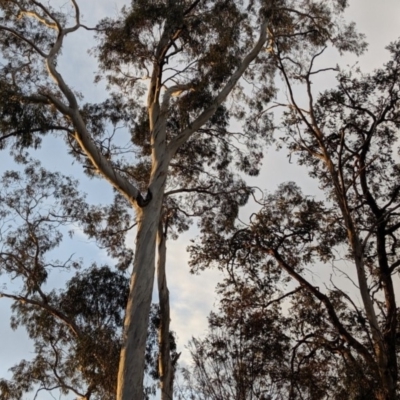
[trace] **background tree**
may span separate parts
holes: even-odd
[[[226,292],[221,291],[223,284],[219,287],[222,300],[218,313],[212,313],[209,318],[209,329],[205,338],[192,340],[189,347],[193,361],[192,367],[183,369],[181,383],[178,389],[178,399],[282,399],[287,398],[288,374],[290,370],[288,359],[290,348],[290,339],[285,333],[290,318],[285,317],[280,308],[279,299],[272,299],[264,295],[270,296],[272,291],[253,287],[249,284],[240,283],[236,282],[241,287],[229,288],[231,296]]]
[[[1,71],[2,90],[3,140],[18,135],[20,145],[34,144],[37,132],[64,131],[71,148],[86,165],[88,172],[103,177],[127,200],[136,213],[137,235],[134,265],[127,305],[119,372],[118,399],[142,398],[145,347],[154,273],[156,241],[166,186],[173,183],[171,168],[185,163],[177,163],[190,146],[193,150],[190,165],[206,162],[208,168],[226,168],[226,164],[219,165],[220,155],[237,144],[226,128],[230,115],[245,120],[246,108],[229,111],[221,105],[243,75],[254,85],[249,104],[252,110],[269,100],[272,94],[270,76],[274,69],[270,51],[262,52],[267,42],[271,44],[276,34],[284,43],[284,53],[303,46],[312,46],[330,41],[342,49],[358,50],[357,35],[348,29],[346,37],[335,22],[336,14],[342,12],[346,4],[342,0],[334,3],[302,1],[251,1],[246,8],[237,1],[177,1],[155,2],[136,1],[121,11],[121,17],[117,21],[105,20],[98,27],[100,43],[98,51],[101,68],[108,74],[111,88],[115,87],[120,92],[101,105],[84,105],[62,76],[56,65],[66,36],[86,27],[81,22],[79,9],[75,0],[71,2],[71,13],[58,11],[35,0],[11,0],[1,2],[0,41],[5,64]],[[262,139],[267,117],[261,126],[249,123],[240,138],[247,148],[243,155],[233,160],[233,153],[227,153],[226,161],[232,161],[245,172],[255,174],[260,157],[259,144]],[[109,123],[123,122],[133,128],[133,145],[123,149],[115,136],[115,130],[110,136],[104,128]],[[145,110],[140,107],[139,100],[146,90],[148,94]],[[144,75],[149,82],[148,87],[140,86],[140,80]],[[227,23],[221,26],[221,17]]]
[[[120,339],[124,310],[128,287],[128,279],[120,272],[112,272],[107,266],[99,267],[95,265],[81,273],[77,273],[67,284],[66,290],[60,293],[53,291],[47,294],[45,303],[34,296],[3,294],[3,296],[15,300],[13,307],[14,315],[12,323],[13,328],[24,325],[35,346],[35,357],[31,360],[23,360],[11,369],[13,375],[11,381],[1,380],[1,399],[22,399],[31,391],[36,390],[36,398],[42,390],[50,392],[57,390],[64,395],[72,393],[82,399],[115,399],[115,387],[120,347]]]
[[[196,393],[202,393],[207,398],[205,382],[221,382],[225,394],[215,398],[236,398],[234,389],[246,399],[258,397],[261,393],[267,398],[298,399],[349,398],[350,387],[345,381],[356,383],[355,393],[375,387],[375,375],[369,372],[363,359],[352,355],[331,321],[331,316],[336,322],[335,309],[340,310],[342,328],[368,342],[368,336],[354,321],[362,320],[362,315],[356,310],[349,309],[344,292],[334,287],[331,291],[320,293],[313,280],[313,273],[317,274],[320,257],[330,262],[331,247],[334,243],[327,228],[330,223],[328,210],[323,207],[323,203],[304,196],[296,185],[292,183],[282,185],[277,192],[266,197],[264,206],[255,216],[249,228],[244,227],[225,239],[218,235],[212,235],[200,246],[193,246],[193,265],[197,268],[210,266],[215,263],[224,270],[226,277],[219,285],[220,305],[218,313],[210,318],[208,335],[193,346],[194,368],[191,374],[192,382],[189,386]],[[262,243],[267,248],[278,248],[280,263],[263,248]],[[317,292],[317,299],[307,290],[306,283]],[[199,262],[205,257],[203,251],[209,252],[211,256],[203,263]],[[247,372],[248,376],[236,373],[239,367]],[[232,384],[237,377],[243,378],[239,385]],[[232,349],[231,341],[241,343]],[[328,313],[325,304],[329,305],[333,314]],[[227,371],[222,380],[220,370]],[[296,276],[302,283],[296,285]],[[321,236],[327,240],[322,244]],[[358,360],[350,363],[353,357]],[[211,245],[215,250],[211,254]]]
[[[392,58],[384,67],[370,75],[339,72],[338,78],[339,86],[320,95],[314,100],[311,79],[323,70],[313,70],[315,59],[321,52],[310,54],[309,63],[294,62],[280,53],[281,42],[277,38],[274,52],[282,74],[288,87],[290,103],[284,116],[285,141],[300,163],[309,167],[311,176],[318,180],[325,194],[325,202],[319,202],[303,195],[295,184],[282,185],[276,193],[267,196],[261,209],[251,217],[249,225],[241,226],[228,236],[210,229],[192,249],[194,267],[205,268],[215,264],[224,269],[229,277],[223,287],[223,301],[230,302],[241,293],[267,286],[274,279],[284,288],[288,281],[298,289],[291,294],[291,303],[282,303],[287,310],[289,326],[279,328],[290,340],[292,351],[288,393],[290,398],[358,398],[396,399],[398,391],[398,348],[397,344],[398,320],[393,281],[398,271],[399,188],[396,155],[398,143],[396,135],[399,128],[399,77],[400,45],[397,41],[389,46]],[[352,282],[363,302],[358,307],[356,298],[342,287],[343,283],[328,277],[326,265],[331,265],[330,275],[338,271]],[[296,100],[292,79],[305,85],[308,96],[308,107]],[[313,273],[325,275],[327,279],[316,284]],[[248,314],[259,308],[257,301],[249,307]],[[269,290],[276,291],[279,286],[276,282]]]
[[[357,281],[373,346],[373,354],[380,380],[376,396],[382,398],[395,398],[398,372],[396,353],[397,311],[392,276],[396,274],[397,260],[398,198],[399,188],[397,182],[398,167],[394,157],[396,146],[396,134],[399,127],[399,43],[388,46],[393,59],[382,69],[369,76],[353,77],[345,73],[339,74],[339,88],[326,93],[314,104],[311,88],[311,76],[315,54],[307,70],[298,71],[309,92],[309,119],[300,111],[292,92],[291,99],[300,120],[293,125],[293,119],[288,117],[289,136],[293,138],[291,127],[296,126],[309,135],[303,140],[298,135],[295,141],[289,141],[291,146],[301,145],[301,162],[310,162],[311,171],[321,182],[338,206],[338,215],[342,218],[350,253],[357,273]],[[290,74],[281,59],[280,66],[286,81],[290,87]],[[324,167],[316,170],[314,166],[317,158]]]

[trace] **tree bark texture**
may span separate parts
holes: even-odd
[[[155,259],[156,241],[161,212],[166,180],[166,174],[168,163],[165,152],[155,163],[150,179],[152,183],[149,190],[152,195],[152,199],[146,207],[142,208],[137,207],[137,213],[138,227],[135,251],[134,265],[130,285],[130,290],[125,317],[123,338],[118,375],[117,400],[143,400],[143,385],[145,358],[145,351],[151,302],[155,272]],[[154,143],[153,146],[158,149],[153,151],[159,154],[163,143]]]
[[[148,316],[150,311],[152,290],[153,288],[155,264],[155,257],[154,250],[155,246],[159,212],[155,201],[151,206],[145,208],[139,217],[139,222],[136,245],[136,250],[134,262],[134,267],[130,283],[130,289],[124,324],[123,341],[121,351],[118,375],[117,394],[117,399],[143,399],[143,387],[144,369],[145,361],[144,356],[147,337]]]

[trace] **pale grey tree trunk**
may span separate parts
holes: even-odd
[[[143,383],[145,348],[145,339],[147,334],[148,320],[154,275],[156,240],[160,218],[162,201],[164,194],[169,162],[182,145],[213,116],[218,108],[225,100],[243,74],[262,49],[267,39],[267,23],[265,22],[261,25],[259,39],[253,48],[246,56],[216,97],[212,105],[206,109],[185,129],[167,144],[166,139],[166,124],[169,108],[169,101],[171,96],[184,90],[190,90],[190,85],[178,85],[170,88],[165,91],[161,105],[158,96],[160,90],[157,71],[158,66],[155,65],[149,91],[148,106],[150,121],[150,132],[152,151],[152,167],[149,189],[153,197],[149,205],[142,210],[143,215],[139,222],[134,267],[124,327],[124,335],[119,368],[118,379],[117,400],[143,400]]]
[[[131,278],[130,288],[125,317],[117,386],[117,400],[143,400],[143,385],[145,358],[145,352],[149,317],[155,272],[155,263],[156,241],[159,226],[169,160],[168,154],[165,150],[165,142],[161,140],[154,140],[153,145],[153,168],[150,178],[150,186],[148,196],[152,196],[149,204],[142,208],[136,207],[138,225],[133,270]]]
[[[153,288],[155,265],[155,254],[156,235],[158,223],[159,211],[157,205],[161,202],[157,201],[142,210],[138,218],[139,221],[133,272],[131,278],[129,296],[127,303],[118,375],[117,396],[118,399],[143,399],[144,357],[147,336],[147,331],[148,319],[151,303],[151,297]]]

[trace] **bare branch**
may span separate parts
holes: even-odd
[[[44,18],[34,11],[25,10],[21,10],[19,16],[19,18],[22,18],[23,16],[32,17],[39,21],[42,24],[49,28],[59,31],[58,26],[55,22],[52,22]]]
[[[290,265],[286,263],[277,251],[273,249],[265,249],[266,253],[274,257],[281,267],[283,269],[303,287],[311,294],[321,301],[325,306],[332,324],[347,343],[359,352],[368,363],[376,367],[376,362],[364,345],[361,343],[352,335],[349,332],[341,322],[336,313],[335,309],[327,296],[321,292],[293,269]]]
[[[55,16],[51,13],[50,12],[47,7],[46,7],[41,3],[39,1],[33,0],[31,1],[40,8],[49,18],[53,20],[56,25],[56,30],[57,28],[58,32],[61,32],[62,28],[61,24],[59,22]]]

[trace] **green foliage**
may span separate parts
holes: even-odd
[[[99,104],[81,104],[79,111],[95,145],[121,176],[134,183],[144,193],[147,189],[151,169],[150,108],[143,108],[141,102],[146,89],[142,78],[152,80],[148,94],[148,101],[162,102],[165,88],[178,84],[187,86],[188,90],[170,100],[166,125],[167,143],[177,138],[206,109],[214,103],[215,97],[229,80],[253,44],[263,19],[268,18],[269,46],[278,43],[281,54],[301,58],[307,49],[325,46],[328,42],[351,51],[361,51],[360,36],[354,30],[350,31],[337,18],[346,6],[346,2],[277,0],[271,1],[257,0],[245,4],[239,0],[185,1],[135,1],[122,9],[118,18],[102,20],[97,27],[98,46],[93,52],[98,56],[101,71],[107,78],[112,92],[110,98]],[[193,196],[182,195],[181,199],[191,203],[196,187],[203,191],[203,208],[209,209],[215,195],[211,189],[206,197],[204,188],[214,187],[245,186],[236,173],[240,171],[251,176],[257,176],[263,158],[262,145],[270,141],[273,128],[272,118],[266,107],[275,94],[273,77],[277,66],[274,52],[270,48],[261,53],[245,74],[246,81],[251,84],[251,93],[239,84],[232,94],[230,106],[221,105],[200,130],[180,147],[169,167],[167,186],[175,191],[178,186],[188,190]],[[70,120],[57,111],[52,97],[63,101],[64,95],[54,83],[48,81],[45,71],[41,67],[55,40],[55,31],[38,22],[41,18],[64,29],[73,24],[72,13],[63,13],[50,7],[44,8],[31,0],[1,3],[3,27],[0,37],[4,58],[9,63],[0,70],[0,80],[14,83],[2,86],[5,93],[0,105],[4,110],[1,144],[13,143],[18,146],[40,145],[40,134],[52,131],[65,131],[71,154],[81,162],[90,176],[98,176],[98,172],[70,135],[75,131]],[[188,224],[188,211],[179,212],[180,232]],[[239,132],[232,132],[230,127],[233,120],[243,125]],[[40,18],[27,18],[23,10],[35,12]],[[130,144],[122,137],[130,131]],[[199,215],[198,209],[190,214]]]

